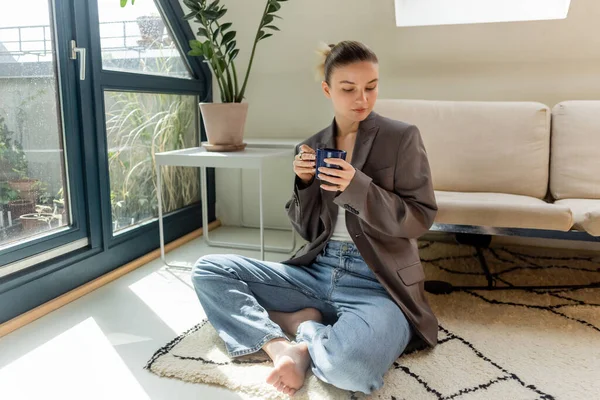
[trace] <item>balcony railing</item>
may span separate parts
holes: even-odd
[[[105,22],[100,23],[100,35],[103,52],[117,52],[134,50],[139,53],[159,47],[170,47],[173,43],[165,31],[161,19],[151,21],[155,24],[149,28],[153,29],[150,35],[141,35],[139,23],[147,23],[134,20],[125,21]],[[51,29],[49,25],[31,25],[33,26],[0,27],[0,61],[6,62],[6,56],[16,60],[23,56],[37,56],[38,62],[41,57],[52,56],[53,46]]]

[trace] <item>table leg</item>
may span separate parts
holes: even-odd
[[[207,226],[203,224],[203,233],[204,239],[208,246],[217,247],[221,247],[233,249],[239,249],[259,251],[261,252],[261,259],[264,259],[264,255],[265,251],[271,251],[281,253],[291,253],[296,248],[296,241],[295,232],[292,228],[293,239],[292,237],[292,247],[288,248],[265,246],[264,241],[264,221],[263,198],[263,183],[262,166],[259,170],[259,196],[260,218],[260,224],[258,227],[260,231],[260,244],[240,243],[211,240]],[[203,220],[207,223],[208,219],[207,212],[208,203],[206,191],[206,168],[202,168],[201,185],[202,193],[203,215]]]
[[[265,247],[268,251],[280,253],[284,253],[288,254],[294,251],[296,247],[296,234],[293,228],[288,228],[273,226],[266,226],[265,224],[264,229],[274,230],[287,231],[291,232],[291,242],[290,247],[268,246]],[[240,168],[239,181],[240,205],[239,209],[240,215],[240,225],[245,228],[259,228],[259,225],[250,224],[245,221],[243,202],[244,195],[243,194],[243,172],[244,170]]]
[[[207,178],[206,167],[201,167],[201,199],[202,221],[203,235],[208,245],[212,245],[210,241],[209,235],[208,222],[208,210],[207,187]]]
[[[263,203],[263,169],[261,164],[259,171],[259,208],[260,230],[260,238],[261,256],[261,260],[265,261],[264,260],[264,251],[265,253],[264,244],[264,226]]]
[[[161,169],[161,165],[157,165],[157,189],[158,211],[159,233],[160,249],[161,259],[165,265],[173,267],[175,266],[167,263],[165,255],[165,245],[163,220],[162,203],[162,188]]]

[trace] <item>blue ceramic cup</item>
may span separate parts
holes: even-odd
[[[329,148],[318,148],[316,151],[316,163],[317,175],[320,174],[327,175],[319,172],[319,168],[324,167],[336,169],[342,169],[340,166],[326,163],[324,160],[327,158],[340,158],[344,160],[346,159],[346,151],[342,150],[335,149]]]

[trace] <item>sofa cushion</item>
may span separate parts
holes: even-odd
[[[438,212],[435,223],[494,227],[544,229],[566,231],[571,229],[573,221],[569,207],[563,205],[551,204],[533,197],[498,193],[479,193],[435,191],[438,208]]]
[[[496,192],[544,198],[548,188],[550,132],[550,109],[541,103],[529,102],[473,102],[406,100],[384,100],[376,102],[375,111],[382,115],[416,125],[420,129],[431,165],[434,188],[438,190],[468,192]]]
[[[556,204],[562,205],[570,208],[574,218],[574,226],[576,229],[585,231],[594,236],[600,236],[600,200],[586,199],[565,199],[556,201]]]
[[[552,140],[550,189],[553,197],[557,199],[581,198],[588,199],[600,199],[600,101],[567,101],[558,104],[553,108],[552,123]]]

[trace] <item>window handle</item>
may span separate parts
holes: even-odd
[[[75,40],[71,40],[71,53],[70,57],[73,61],[77,59],[79,52],[79,67],[80,79],[81,81],[85,80],[86,74],[86,48],[78,48]]]

